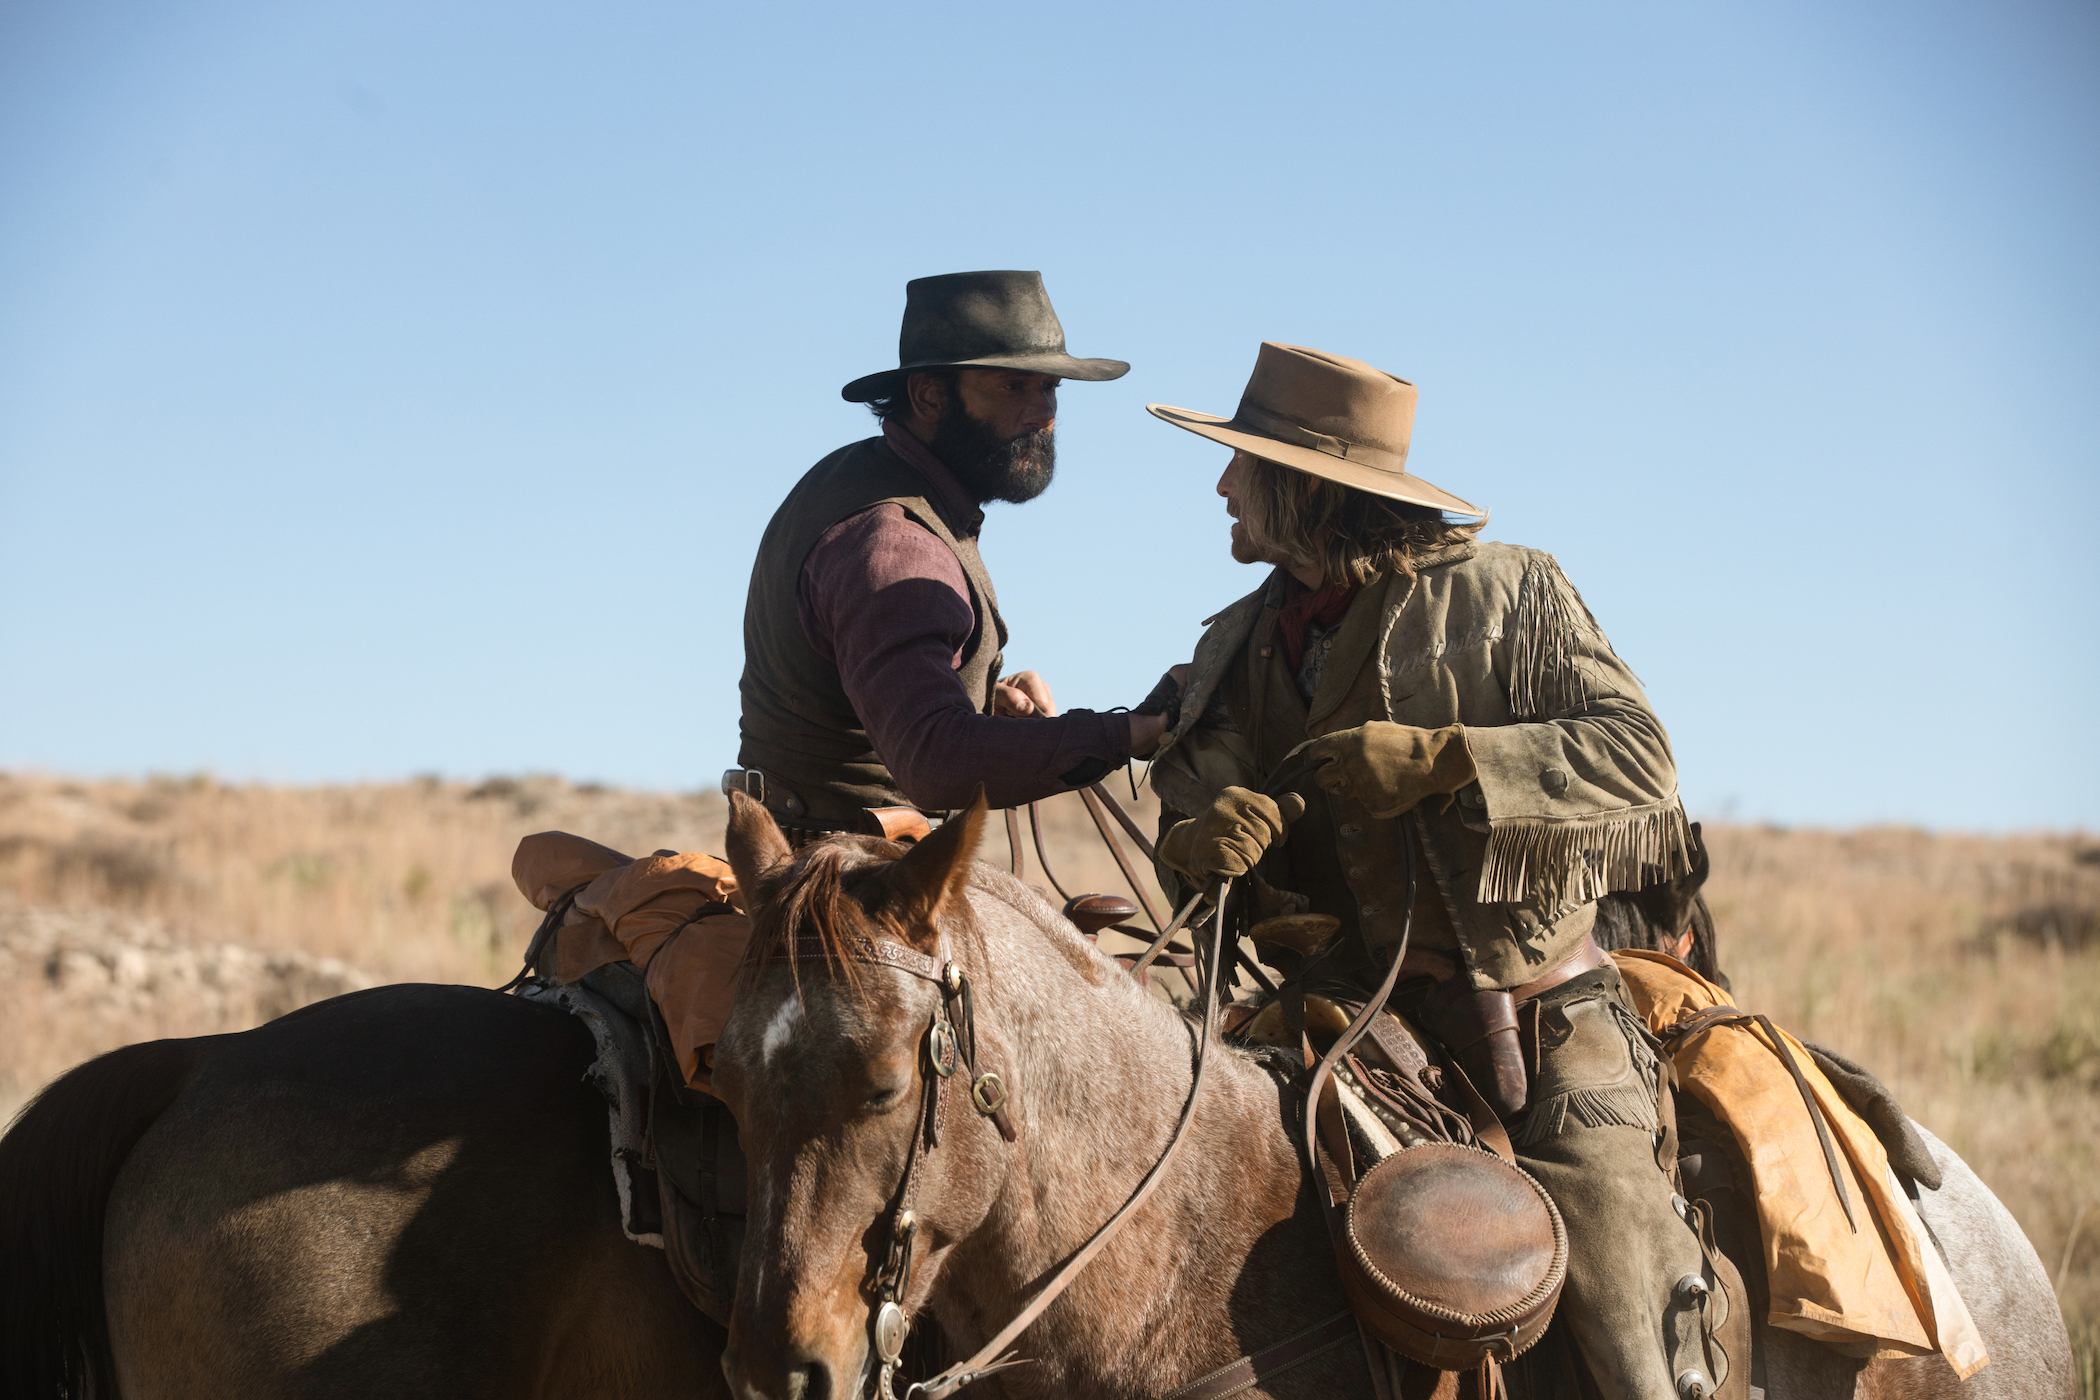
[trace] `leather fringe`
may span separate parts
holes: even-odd
[[[1609,646],[1580,596],[1550,554],[1534,551],[1521,581],[1511,636],[1510,704],[1516,720],[1527,721],[1575,712],[1587,703],[1589,691],[1575,659],[1582,643]]]
[[[1681,804],[1674,799],[1599,817],[1571,820],[1512,818],[1492,821],[1476,899],[1482,903],[1529,903],[1544,911],[1595,901],[1610,892],[1635,890],[1690,872],[1689,825]]]
[[[1571,1120],[1578,1129],[1625,1125],[1652,1134],[1658,1130],[1657,1079],[1660,1067],[1658,1052],[1645,1024],[1614,1001],[1610,1008],[1626,1039],[1634,1072],[1630,1082],[1594,1088],[1574,1089],[1531,1104],[1509,1127],[1512,1145],[1519,1150],[1542,1143],[1565,1131]]]
[[[1637,1086],[1615,1086],[1607,1089],[1576,1089],[1530,1106],[1510,1130],[1512,1145],[1520,1151],[1552,1139],[1565,1131],[1571,1119],[1578,1128],[1625,1126],[1652,1133],[1656,1131],[1656,1115],[1652,1092],[1644,1092]]]

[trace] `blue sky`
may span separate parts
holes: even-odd
[[[228,778],[303,781],[536,771],[661,788],[705,787],[734,756],[742,592],[764,519],[810,462],[871,428],[837,386],[892,362],[906,278],[977,267],[1042,268],[1076,353],[1131,360],[1128,378],[1065,391],[1057,485],[1029,507],[994,507],[984,543],[1014,634],[1008,665],[1044,670],[1066,705],[1133,703],[1254,574],[1230,563],[1213,483],[1223,451],[1146,417],[1151,399],[1228,413],[1264,337],[1356,355],[1419,383],[1414,470],[1495,512],[1489,534],[1556,553],[1670,726],[1694,814],[1800,823],[1909,822],[1959,828],[2100,825],[2100,549],[2100,11],[2085,3],[923,6],[16,0],[0,8],[0,766],[97,774],[208,769]]]

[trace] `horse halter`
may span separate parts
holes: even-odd
[[[1007,1107],[1011,1092],[999,1074],[979,1068],[972,985],[958,963],[944,955],[935,957],[887,940],[844,939],[840,951],[860,961],[892,968],[933,984],[942,996],[924,1036],[924,1090],[902,1178],[890,1208],[884,1253],[869,1282],[876,1306],[870,1321],[871,1340],[882,1365],[876,1396],[888,1400],[911,1320],[904,1306],[909,1290],[918,1220],[914,1209],[924,1162],[939,1145],[946,1118],[949,1081],[967,1066],[970,1102],[979,1114],[991,1119],[1007,1143],[1017,1140],[1017,1130]],[[797,953],[825,954],[829,950],[817,939],[797,939]]]

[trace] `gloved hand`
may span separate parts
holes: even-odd
[[[1451,794],[1475,779],[1478,773],[1465,746],[1462,725],[1431,730],[1376,720],[1357,728],[1326,735],[1303,746],[1299,754],[1312,768],[1315,782],[1323,789],[1364,805],[1374,817],[1391,819],[1431,796]]]
[[[1218,877],[1239,877],[1252,870],[1269,846],[1283,841],[1289,824],[1305,812],[1304,798],[1287,792],[1278,800],[1242,787],[1226,787],[1204,814],[1175,824],[1157,844],[1161,861],[1205,884]]]

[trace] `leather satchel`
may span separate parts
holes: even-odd
[[[1564,1223],[1542,1185],[1516,1165],[1505,1130],[1460,1064],[1440,1072],[1398,1020],[1381,1014],[1367,1028],[1366,1058],[1348,1054],[1336,1076],[1386,1125],[1401,1146],[1356,1177],[1345,1132],[1324,1134],[1330,1159],[1347,1191],[1336,1239],[1339,1273],[1355,1314],[1371,1334],[1402,1357],[1441,1370],[1496,1369],[1532,1347],[1549,1325],[1567,1276],[1568,1246]],[[1432,1090],[1448,1086],[1462,1113],[1441,1102]],[[1340,1127],[1341,1113],[1322,1117]]]
[[[1450,1143],[1429,1143],[1404,1149],[1378,1162],[1356,1184],[1344,1210],[1337,1248],[1344,1287],[1358,1318],[1380,1341],[1404,1357],[1442,1371],[1512,1361],[1536,1342],[1550,1321],[1566,1278],[1568,1251],[1564,1226],[1549,1196],[1531,1175],[1480,1148]]]

